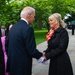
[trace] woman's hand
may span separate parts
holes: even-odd
[[[45,52],[42,52],[43,56],[45,56]]]
[[[45,61],[48,59],[44,56],[43,56]]]
[[[45,52],[42,52],[44,59],[45,60],[47,60],[45,56]]]

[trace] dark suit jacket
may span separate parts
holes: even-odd
[[[1,37],[1,27],[0,30],[0,75],[4,75],[5,71],[4,65],[5,67],[4,62],[4,56],[2,48]]]
[[[41,57],[42,56],[42,52],[41,54],[36,48],[36,45],[34,36],[34,32],[32,28],[31,29],[30,25],[28,25],[25,21],[21,20],[18,22],[18,23],[13,26],[9,32],[8,41],[9,41],[8,52],[8,57],[10,65],[10,75],[31,75],[32,65],[32,57],[37,59]]]

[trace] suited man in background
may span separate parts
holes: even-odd
[[[7,42],[8,40],[8,60],[10,61],[8,61],[10,64],[11,65],[7,67],[9,67],[10,75],[31,75],[32,73],[31,69],[32,71],[32,57],[38,59],[42,56],[42,52],[41,54],[36,48],[36,44],[35,41],[33,28],[29,25],[32,24],[33,20],[34,22],[35,16],[35,9],[31,7],[27,6],[29,7],[25,7],[21,12],[20,16],[21,18],[18,23],[13,26],[9,32],[8,38]]]

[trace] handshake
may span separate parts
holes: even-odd
[[[48,62],[45,56],[45,52],[41,53],[44,55],[38,59],[38,63],[42,63],[46,65],[47,63],[48,65]]]

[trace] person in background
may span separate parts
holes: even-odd
[[[9,75],[10,74],[6,72],[7,62],[7,53],[5,47],[5,41],[10,29],[13,25],[11,25],[11,24],[7,26],[6,31],[6,36],[2,36],[1,39],[3,52],[4,53],[4,57],[5,69],[5,75]]]
[[[44,58],[44,60],[46,60],[50,59],[49,72],[49,74],[47,75],[73,75],[73,72],[71,62],[69,56],[67,52],[68,42],[69,44],[69,38],[68,33],[64,27],[63,29],[64,25],[64,21],[61,19],[61,15],[59,13],[55,13],[49,16],[50,29],[51,28],[49,32],[47,33],[46,38],[48,45],[47,49],[43,52]]]
[[[28,6],[24,8],[21,12],[20,16],[21,18],[18,23],[17,23],[13,26],[9,32],[8,38],[7,42],[8,40],[8,61],[10,66],[8,66],[9,68],[10,75],[31,75],[32,73],[32,58],[34,58],[39,59],[42,55],[43,54],[36,49],[36,44],[34,35],[34,31],[32,27],[30,26],[33,22],[35,18],[35,9],[29,6]]]
[[[5,26],[3,24],[1,27],[1,36],[5,36]]]
[[[4,60],[4,56],[2,48],[1,35],[1,27],[0,30],[0,75],[5,75],[5,69]]]
[[[7,37],[8,35],[9,31],[13,25],[14,24],[9,24],[6,29],[5,34]]]
[[[71,23],[72,29],[72,35],[74,35],[75,23]]]
[[[5,42],[5,49],[8,56],[8,46],[7,48],[8,44],[6,43],[8,43],[7,39],[8,40],[9,29],[10,30],[13,25],[14,24],[9,24],[6,29],[5,34],[6,35]]]

